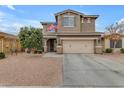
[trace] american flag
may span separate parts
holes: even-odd
[[[47,27],[48,32],[49,31],[57,30],[58,28],[58,27],[57,23],[55,23],[50,25]]]

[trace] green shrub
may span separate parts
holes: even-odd
[[[122,48],[120,49],[121,53],[124,53],[124,48]]]
[[[38,55],[39,54],[42,54],[42,50],[37,50]]]
[[[5,57],[5,53],[1,52],[0,53],[0,59],[6,58]]]
[[[107,53],[112,53],[113,50],[110,48],[108,48],[104,51]]]

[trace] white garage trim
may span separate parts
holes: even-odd
[[[62,40],[95,40],[99,38],[97,38],[59,38]]]

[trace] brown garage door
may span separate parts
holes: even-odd
[[[64,40],[63,43],[63,53],[94,53],[94,41],[92,40]]]

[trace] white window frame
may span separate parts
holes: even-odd
[[[65,15],[64,17],[73,17],[74,18],[75,16]],[[74,27],[74,25],[73,26],[65,26],[64,24],[63,27]],[[75,20],[75,19],[74,20]],[[75,22],[75,21],[74,21]],[[75,24],[75,23],[74,23]]]

